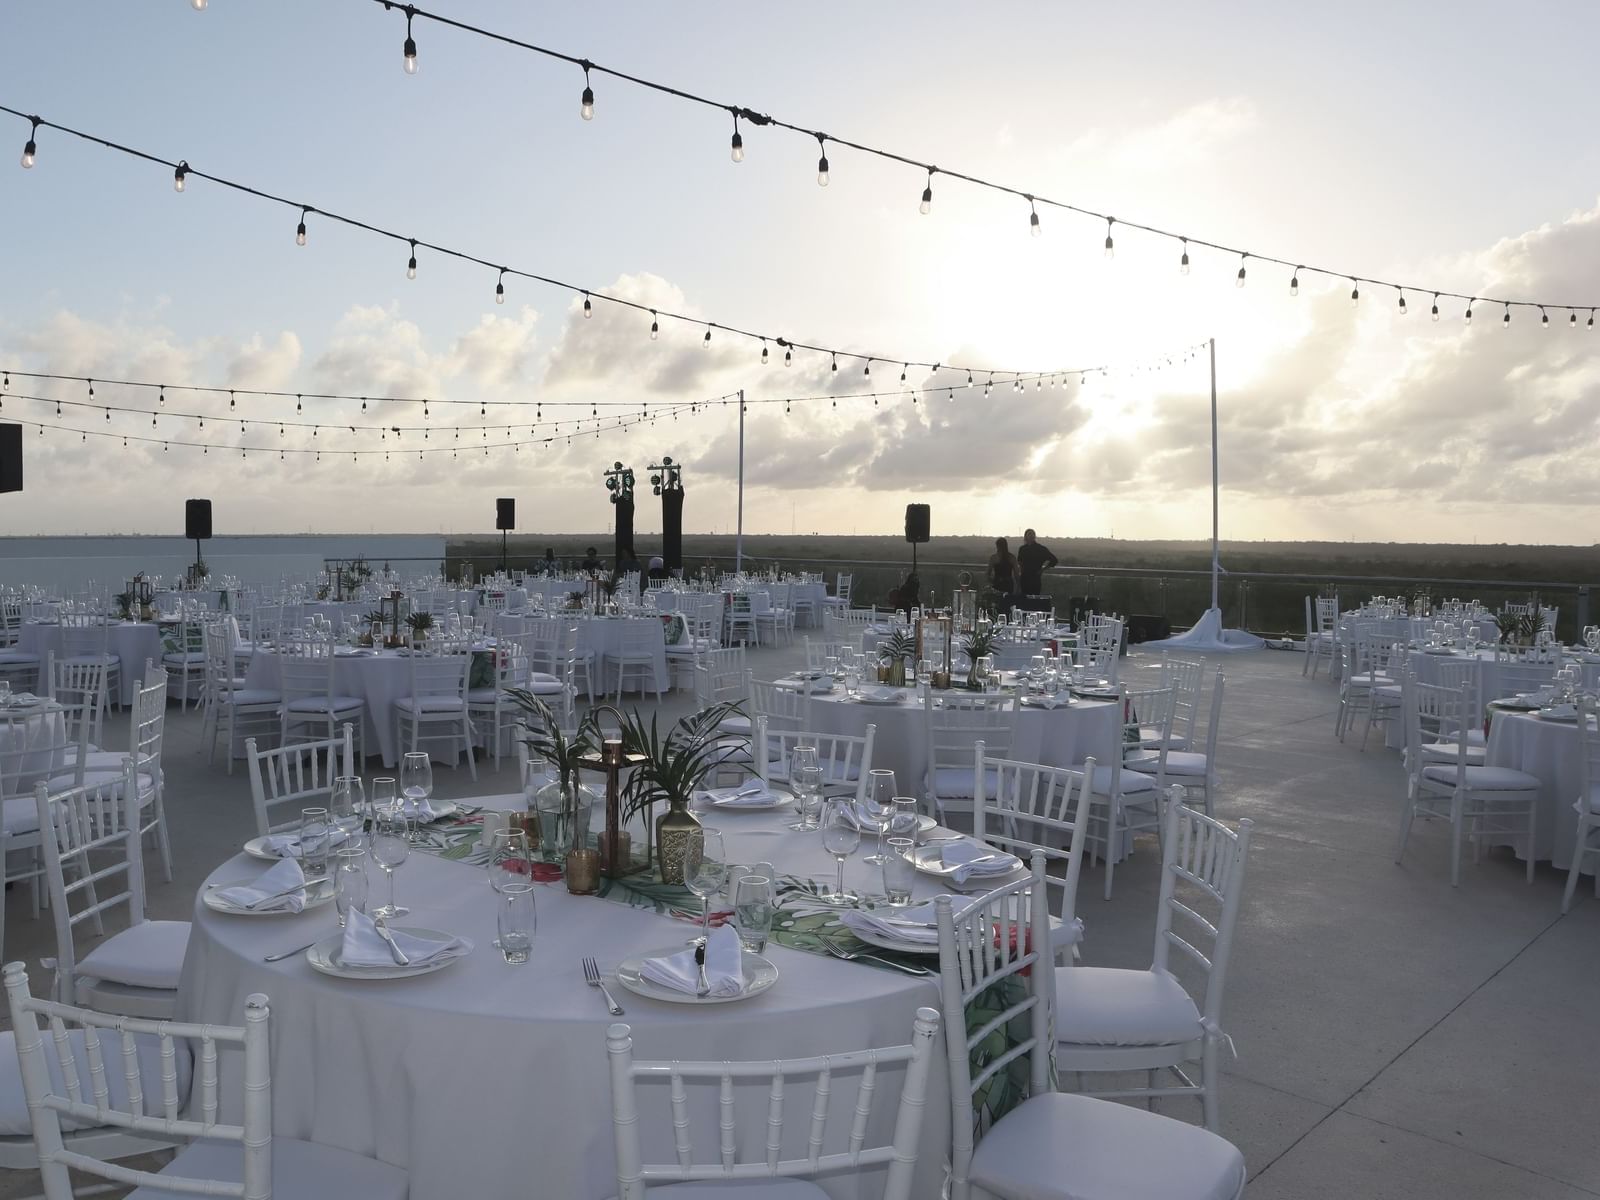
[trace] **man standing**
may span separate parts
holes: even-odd
[[[1020,591],[1024,596],[1043,594],[1042,572],[1057,565],[1058,560],[1054,554],[1036,540],[1035,530],[1028,528],[1024,534],[1024,542],[1016,554],[1019,571]]]

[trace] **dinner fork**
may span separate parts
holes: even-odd
[[[929,969],[905,964],[860,951],[846,951],[825,937],[819,936],[819,940],[831,956],[846,961],[853,961],[861,959],[882,964],[909,974],[924,976],[933,974]]]
[[[596,960],[592,957],[584,956],[581,961],[585,980],[588,985],[599,989],[604,997],[611,1015],[616,1016],[624,1015],[624,1008],[617,1003],[602,981]]]

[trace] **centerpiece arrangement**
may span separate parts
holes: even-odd
[[[558,718],[545,702],[522,687],[507,690],[511,701],[530,716],[523,739],[530,756],[549,764],[557,776],[537,788],[525,784],[528,805],[524,824],[530,847],[537,846],[544,862],[564,865],[572,851],[585,849],[593,806],[599,795],[578,780],[581,761],[597,755],[601,740],[597,718],[588,713],[570,735],[562,727]]]
[[[434,626],[434,618],[431,613],[418,611],[406,615],[405,622],[410,631],[410,640],[413,648],[421,649],[429,632]]]
[[[1501,611],[1494,618],[1500,640],[1512,648],[1528,648],[1538,645],[1541,634],[1549,632],[1544,613],[1536,605],[1531,612],[1523,613]]]
[[[906,664],[915,654],[915,642],[912,632],[905,628],[897,628],[888,638],[879,643],[879,681],[897,687],[906,687]]]
[[[995,640],[995,626],[980,624],[963,641],[962,645],[969,661],[969,669],[966,686],[969,690],[982,691],[985,682],[978,677],[978,659],[993,655]]]

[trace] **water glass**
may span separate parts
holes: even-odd
[[[726,879],[727,863],[721,832],[706,826],[698,837],[690,836],[685,852],[683,865],[685,886],[694,894],[702,899],[703,915],[702,937],[709,937],[709,899],[720,892]]]
[[[853,666],[844,673],[843,679],[846,697],[853,699],[859,695],[860,679],[859,671]]]
[[[372,781],[370,802],[371,808],[368,815],[367,829],[371,829],[373,813],[381,809],[391,809],[396,806],[398,795],[398,781],[392,777],[375,777]]]
[[[864,809],[859,815],[863,825],[870,821],[877,838],[877,845],[873,854],[863,860],[872,865],[882,864],[884,856],[883,839],[893,813],[893,801],[898,789],[894,771],[886,769],[871,769],[869,773],[868,787]]]
[[[336,912],[338,925],[344,928],[350,910],[366,912],[370,885],[366,873],[366,857],[364,848],[354,845],[345,845],[336,850],[334,879]]]
[[[411,822],[408,835],[414,841],[419,808],[422,802],[432,795],[433,781],[430,756],[425,752],[411,752],[404,755],[400,771],[401,794],[406,799],[406,810]]]
[[[775,883],[771,877],[752,870],[741,875],[733,882],[731,899],[741,943],[746,950],[760,954],[765,948],[776,909]]]
[[[395,917],[407,914],[409,909],[396,905],[394,871],[408,859],[410,845],[407,835],[407,824],[405,816],[396,806],[375,812],[371,855],[372,859],[388,875],[389,889],[388,903],[370,911],[369,916]]]
[[[860,845],[860,834],[853,796],[825,800],[821,820],[823,848],[837,859],[837,879],[834,893],[818,896],[822,902],[841,906],[853,904],[856,898],[846,891],[844,885],[844,862]]]
[[[822,772],[819,766],[801,766],[793,770],[792,787],[796,798],[798,820],[789,828],[800,831],[809,831],[817,828],[822,792]]]
[[[897,796],[892,799],[892,813],[889,824],[889,834],[891,838],[909,838],[915,841],[920,821],[917,799],[913,797]]]
[[[525,880],[519,887],[499,890],[497,909],[497,945],[506,963],[513,965],[524,965],[530,960],[532,944],[536,933],[536,904],[533,885]]]
[[[824,673],[830,676],[835,676],[839,673],[840,663],[838,656],[826,656],[824,660]]]
[[[890,837],[886,843],[886,850],[882,864],[884,890],[890,904],[900,906],[909,904],[916,875],[916,867],[912,856],[914,843],[910,838]]]
[[[364,787],[360,776],[340,776],[335,779],[331,790],[329,808],[334,825],[345,834],[347,839],[358,839],[365,825],[366,819]]]
[[[302,809],[299,833],[299,856],[303,874],[309,883],[326,879],[332,827],[328,810],[320,807]]]
[[[507,828],[495,831],[490,838],[488,865],[489,882],[494,891],[504,893],[530,883],[530,857],[527,833],[521,828]]]

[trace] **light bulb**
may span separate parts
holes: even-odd
[[[764,342],[763,342],[760,361],[763,366],[768,365],[769,357],[768,348]]]
[[[591,300],[588,293],[584,293],[583,314],[585,319],[592,319],[593,310]]]
[[[302,218],[297,225],[295,240],[297,245],[302,246],[307,245],[307,230],[305,222],[302,214]]]
[[[497,280],[495,295],[495,301],[497,305],[503,305],[505,298],[505,291],[502,278]]]
[[[175,191],[181,193],[185,190],[186,182],[186,176],[189,169],[186,162],[180,162],[174,172],[174,185]]]
[[[736,128],[731,139],[731,158],[733,162],[738,163],[744,161],[744,151],[742,135]]]
[[[1042,230],[1039,216],[1036,209],[1032,208],[1032,203],[1030,200],[1030,236],[1037,237],[1041,235]]]
[[[1440,318],[1440,313],[1438,303],[1438,293],[1434,295],[1431,311],[1431,320],[1436,323]]]
[[[1359,284],[1353,277],[1352,282],[1353,286],[1350,299],[1353,307],[1358,307],[1360,298],[1359,293]]]
[[[930,213],[931,209],[932,191],[930,178],[930,182],[925,188],[921,196],[919,208],[920,213],[926,215]],[[25,159],[24,165],[32,165]]]
[[[1398,301],[1398,311],[1401,316],[1407,315],[1408,310],[1403,291],[1399,294]]]
[[[657,340],[659,332],[659,324],[655,313],[652,309],[652,324],[650,330],[650,336],[651,340]]]
[[[870,358],[864,366],[863,375],[865,377],[870,377]]]
[[[838,366],[836,354],[833,354],[831,361],[831,372],[836,373],[838,369]]]
[[[417,49],[414,39],[408,34],[405,40],[403,49],[404,59],[404,72],[409,75],[415,75],[418,71]]]
[[[25,145],[21,158],[21,166],[25,169],[30,169],[35,165],[36,145],[35,140],[30,136]]]
[[[792,363],[792,351],[787,349],[786,348],[784,359],[784,365],[787,369]],[[1593,326],[1593,320],[1591,319],[1590,325]]]
[[[585,84],[581,97],[580,115],[584,121],[592,120],[594,113],[594,93],[589,81],[589,67],[584,65]]]
[[[409,243],[411,251],[406,272],[406,277],[411,280],[416,279],[417,267],[417,261],[415,255],[416,243],[414,240]]]
[[[1472,302],[1470,300],[1464,312],[1464,323],[1470,326],[1473,318]]]
[[[1114,258],[1114,242],[1112,234],[1112,229],[1114,222],[1114,218],[1107,218],[1107,233],[1104,243],[1104,257],[1108,259]]]
[[[1591,312],[1586,324],[1587,330],[1592,331],[1595,327],[1595,310],[1591,308]]]
[[[1235,286],[1238,288],[1243,288],[1246,282],[1247,270],[1245,262],[1247,255],[1241,255],[1241,262],[1236,275]]]
[[[818,161],[817,176],[817,182],[819,186],[824,187],[828,186],[829,180],[829,163],[825,151],[820,157]]]
[[[1182,250],[1179,268],[1180,275],[1186,276],[1190,274],[1190,259],[1187,247],[1187,240],[1182,238]]]
[[[1292,275],[1289,289],[1291,297],[1297,297],[1299,293],[1299,282],[1298,273],[1299,267],[1296,267]]]
[[[1577,315],[1575,311],[1571,311],[1569,318],[1569,326],[1575,329],[1577,326]]]
[[[1509,303],[1505,303],[1502,324],[1502,329],[1509,329],[1511,318]]]
[[[708,327],[705,333],[702,344],[703,348],[709,349],[711,341],[711,329]]]
[[[1547,330],[1549,327],[1549,320],[1547,312],[1541,307],[1541,326]]]
[[[204,11],[208,5],[208,0],[191,0],[192,8],[196,11]]]

